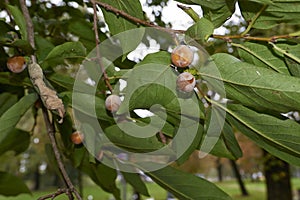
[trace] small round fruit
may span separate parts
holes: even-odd
[[[171,58],[173,64],[178,67],[184,68],[188,66],[192,63],[194,57],[194,53],[191,49],[191,48],[186,45],[179,45],[172,51]]]
[[[193,91],[196,84],[196,82],[195,78],[191,73],[187,72],[184,72],[179,75],[178,76],[176,82],[178,90],[182,91],[183,92],[191,92]]]
[[[119,96],[117,95],[111,95],[107,97],[105,101],[105,105],[106,109],[112,112],[116,112],[119,108],[121,104],[121,100]]]
[[[72,133],[71,136],[71,140],[74,144],[78,144],[77,145],[82,143],[84,139],[84,135],[78,131],[76,131]]]
[[[26,66],[26,61],[24,57],[20,56],[17,56],[9,58],[7,62],[7,66],[10,71],[14,73],[20,73],[25,69],[27,65]]]

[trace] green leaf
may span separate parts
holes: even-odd
[[[134,28],[138,28],[138,25],[114,13],[110,12],[103,8],[101,8],[106,22],[112,35],[117,35],[117,39],[119,39],[122,48],[125,55],[123,55],[122,61],[125,60],[127,54],[129,49],[134,50],[138,45],[141,41],[143,37],[145,29],[143,28],[136,29]],[[130,15],[143,20],[144,16],[141,4],[139,0],[103,0],[102,2],[110,5],[116,8],[125,12]],[[129,31],[130,29],[134,29],[136,30]],[[118,33],[122,33],[118,35]]]
[[[8,33],[6,32],[15,31],[15,29],[10,25],[3,20],[0,20],[0,37],[2,37]]]
[[[66,65],[70,64],[79,63],[85,58],[86,54],[86,50],[82,43],[80,42],[67,42],[53,48],[45,59],[42,63],[42,67],[44,68],[51,67],[55,67],[58,65]]]
[[[37,95],[34,93],[32,93],[27,95],[22,98],[8,110],[0,117],[0,125],[1,123],[0,130],[0,145],[5,139],[11,132],[14,128],[20,119],[30,107],[34,104],[37,99]]]
[[[120,167],[120,170],[123,176],[127,183],[128,183],[133,187],[135,191],[143,195],[150,197],[150,196],[145,183],[141,178],[141,174],[137,171],[139,170],[133,167],[133,166],[122,163],[123,162],[118,162],[118,166]],[[129,173],[132,172],[133,172],[136,171],[136,173]],[[128,170],[129,172],[127,172]]]
[[[277,73],[272,70],[260,67],[257,67],[248,63],[242,62],[236,58],[227,54],[214,54],[212,57],[221,75],[215,74],[214,69],[207,67],[200,68],[200,73],[204,79],[208,81],[217,80],[223,81],[225,88],[227,98],[240,102],[244,105],[260,111],[268,111],[280,113],[286,113],[290,111],[300,110],[300,92],[298,88],[300,88],[300,79],[293,77]]]
[[[226,109],[223,105],[218,104],[222,109],[226,110],[228,114],[227,117],[230,123],[251,139],[262,148],[263,148],[272,154],[292,164],[300,166],[300,149],[299,145],[300,139],[300,125],[296,122],[290,119],[283,120],[269,115],[263,114],[258,113],[245,107],[241,105],[235,104],[228,104]]]
[[[185,38],[188,44],[188,40],[193,39],[200,43],[201,44],[205,43],[214,30],[214,25],[208,20],[204,18],[202,18],[189,28],[187,29],[186,34],[186,36],[189,36]]]
[[[53,85],[57,85],[69,91],[72,91],[74,88],[75,90],[74,85],[75,79],[69,75],[66,75],[58,73],[54,73],[47,77],[47,78]],[[78,80],[76,80],[76,89],[80,89],[81,92],[90,91],[96,90],[92,87],[94,86],[91,86],[82,81]]]
[[[56,120],[56,126],[61,136],[61,139],[63,143],[66,150],[66,153],[69,154],[73,149],[73,144],[70,138],[72,133],[76,130],[73,129],[73,122],[69,114],[68,113],[64,116],[64,120],[63,123],[58,123]]]
[[[300,57],[299,58],[300,48],[300,44],[295,45],[283,44],[279,44],[278,47],[279,47],[287,53],[281,55],[284,56],[286,63],[290,72],[293,76],[300,77],[300,61],[299,63]],[[295,59],[296,58],[298,59]]]
[[[231,159],[237,159],[241,157],[242,157],[242,151],[235,137],[232,127],[226,122],[225,123],[221,135],[218,141],[212,150],[211,150],[210,154],[214,155],[218,157],[225,157]]]
[[[290,74],[288,69],[284,61],[283,56],[278,54],[278,53],[273,51],[270,47],[264,44],[260,43],[248,42],[246,42],[242,44],[244,45],[240,45],[236,46],[239,47],[238,51],[241,58],[245,61],[254,65],[258,66],[272,69],[275,71],[288,75]]]
[[[101,9],[104,15],[105,21],[108,25],[109,29],[112,34],[113,35],[132,29],[137,28],[138,26],[132,22],[125,19],[124,18],[106,10],[102,7]],[[132,16],[134,16],[140,19],[144,18],[142,7],[139,0],[103,0],[102,2],[110,5],[118,9],[123,11]]]
[[[300,12],[300,1],[298,0],[286,1],[288,0],[277,0],[272,3],[273,4],[268,5],[266,9],[262,12],[255,22],[253,26],[254,28],[261,29],[269,29],[281,23],[294,24],[299,24]],[[263,6],[262,3],[264,3],[264,1],[260,1],[261,3],[257,3],[258,1],[254,2],[249,1],[239,0],[239,4],[242,14],[246,21],[251,21],[252,18],[260,11]]]
[[[123,122],[116,125],[116,124],[109,127],[105,129],[106,136],[109,138],[110,142],[111,142],[120,147],[136,152],[151,152],[160,149],[164,147],[164,144],[157,139],[156,134],[158,131],[155,128],[151,133],[151,130],[147,130],[143,129],[144,123],[138,122],[139,123],[131,122]],[[140,129],[144,131],[138,132],[137,132],[131,129],[129,129],[131,127],[135,127],[140,125]],[[149,137],[143,135],[144,133],[148,134],[152,133],[153,136]],[[122,130],[131,131],[129,132],[125,132]],[[122,126],[123,130],[119,127]],[[127,125],[128,128],[127,129],[126,126]]]
[[[107,166],[103,164],[99,163],[93,164],[95,163],[90,163],[89,160],[87,153],[85,157],[85,158],[80,167],[80,169],[88,175],[95,183],[101,187],[104,191],[112,193],[116,199],[117,200],[121,200],[120,197],[120,192],[116,185],[116,182],[117,174],[116,170]],[[105,156],[104,159],[106,159]]]
[[[10,196],[15,196],[20,194],[23,193],[31,194],[30,190],[29,189],[21,179],[17,177],[6,172],[0,172],[0,193],[1,195]]]
[[[60,94],[69,100],[69,104],[72,108],[92,117],[96,117],[102,120],[109,121],[110,123],[113,119],[113,118],[107,114],[107,112],[105,108],[105,101],[102,99],[96,96],[90,94],[86,94],[77,92],[72,93],[70,92],[65,92]]]
[[[196,120],[192,120],[188,118],[181,116],[180,126],[178,128],[176,135],[177,136],[173,138],[173,146],[174,150],[177,154],[178,159],[176,161],[179,165],[183,164],[186,160],[188,160],[190,156],[197,148],[203,136],[204,129],[202,125]]]
[[[42,62],[52,50],[55,47],[51,42],[44,38],[39,35],[35,35],[36,54],[37,57],[39,62]]]
[[[202,6],[204,17],[211,21],[214,24],[215,28],[216,28],[224,24],[225,21],[234,13],[235,9],[235,0],[217,0],[213,1],[205,0],[206,1],[198,0],[191,0],[194,2]]]
[[[16,155],[21,153],[25,151],[29,146],[30,142],[30,135],[28,132],[17,129],[13,129],[2,141],[0,144],[0,155],[6,152],[7,151],[14,151]]]
[[[13,105],[18,101],[17,96],[17,95],[6,92],[0,94],[0,106],[1,104],[0,111],[0,116]]]
[[[7,8],[13,17],[15,22],[18,26],[20,30],[21,35],[23,40],[27,40],[28,39],[27,36],[26,22],[23,14],[19,9],[17,6],[7,5]]]
[[[160,169],[156,171],[146,172],[146,174],[152,178],[156,183],[176,196],[178,199],[183,200],[231,200],[230,196],[224,192],[215,185],[206,180],[191,174],[181,171],[169,166]],[[152,163],[149,165],[153,165]]]
[[[69,31],[73,34],[79,37],[79,41],[86,47],[88,52],[89,52],[96,47],[95,39],[95,35],[92,24],[85,20],[83,19],[77,18],[75,19],[70,21],[68,28]]]

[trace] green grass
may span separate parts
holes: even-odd
[[[264,182],[252,182],[246,181],[246,187],[250,195],[246,197],[241,196],[241,193],[238,185],[236,181],[226,181],[221,183],[216,183],[217,187],[218,186],[231,196],[235,200],[262,200],[266,199],[265,184]],[[84,199],[88,199],[87,196],[92,195],[94,200],[108,200],[113,196],[110,194],[105,192],[95,185],[87,186],[83,190],[84,195]],[[5,197],[0,195],[0,200],[29,200],[38,199],[38,197],[55,192],[57,190],[54,188],[44,191],[33,192],[33,195],[31,196],[27,194],[23,194],[16,197]],[[166,191],[154,183],[147,183],[147,187],[150,194],[155,200],[166,200]],[[296,190],[300,188],[300,179],[292,179],[292,183],[294,194],[296,194]],[[127,199],[130,199],[132,192],[132,188],[129,186],[127,186]],[[63,200],[67,199],[66,195],[62,195],[54,199],[57,200]],[[145,197],[143,197],[143,200],[148,199]]]

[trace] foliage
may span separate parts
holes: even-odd
[[[117,157],[119,148],[111,148],[112,143],[121,149],[137,154],[156,151],[153,156],[161,156],[159,149],[166,148],[168,155],[176,156],[178,164],[182,164],[196,149],[221,157],[236,159],[242,156],[241,150],[234,136],[233,127],[239,130],[262,148],[274,155],[294,165],[300,166],[300,124],[289,115],[300,110],[300,60],[299,31],[264,37],[250,35],[261,29],[266,32],[274,27],[299,25],[300,11],[300,1],[270,0],[218,0],[214,1],[192,0],[177,0],[182,3],[201,6],[203,10],[203,17],[198,19],[195,13],[186,11],[187,15],[193,13],[194,24],[183,32],[157,26],[147,22],[139,0],[97,1],[105,17],[93,24],[92,2],[64,0],[61,5],[53,5],[47,1],[32,1],[29,10],[34,24],[36,49],[32,48],[27,38],[26,21],[18,3],[11,1],[12,5],[0,3],[1,9],[6,10],[12,20],[0,20],[0,155],[9,150],[18,154],[24,152],[28,148],[31,136],[29,132],[15,128],[20,119],[29,109],[38,108],[36,104],[38,95],[29,78],[27,71],[17,74],[10,73],[6,66],[6,59],[15,55],[29,56],[35,54],[44,72],[46,84],[57,91],[68,111],[62,124],[58,123],[57,114],[53,113],[53,120],[60,136],[59,146],[62,153],[75,167],[89,175],[94,182],[104,190],[113,194],[116,199],[120,199],[120,191],[116,184],[118,169],[128,169],[122,172],[125,178],[136,190],[144,195],[149,195],[147,188],[138,175],[130,172],[137,169],[144,171],[158,184],[181,199],[230,199],[230,197],[215,185],[203,179],[181,171],[171,165],[163,166],[159,162],[149,164],[157,170],[148,169],[149,163],[136,162],[132,159],[121,159]],[[200,61],[193,69],[193,75],[199,78],[197,88],[193,94],[182,94],[176,91],[176,76],[184,70],[178,69],[172,65],[168,49],[174,48],[179,39],[192,46],[197,46]],[[214,30],[224,24],[236,9],[236,2],[241,10],[243,18],[249,22],[244,32],[240,32],[236,35],[213,35]],[[29,192],[24,183],[9,173],[1,172],[0,193],[8,196]],[[127,55],[141,43],[150,44],[149,38],[154,38],[161,48],[158,52],[149,54],[136,63],[128,59]],[[125,97],[117,113],[111,113],[105,110],[105,97],[112,92]],[[85,145],[73,145],[69,137],[75,129],[81,129],[85,135]],[[225,50],[221,53],[216,44],[221,42],[229,45],[237,50],[231,55]],[[142,117],[136,113],[136,108],[151,111],[153,115]],[[74,119],[70,117],[73,112],[83,117],[79,128]],[[99,51],[93,50],[97,43],[95,36],[101,40]],[[102,56],[102,66],[91,58]],[[195,45],[197,41],[212,54],[209,58],[203,47]],[[119,81],[127,80],[127,86],[122,90]],[[213,147],[206,149],[205,143],[213,140]],[[105,68],[107,77],[101,78],[103,64]],[[143,28],[148,24],[158,31]],[[216,93],[222,97],[217,100],[211,93]],[[47,144],[49,159],[54,160]],[[102,131],[98,132],[95,123],[100,124]],[[211,138],[213,131],[221,133]],[[144,24],[137,23],[137,19],[144,20]],[[108,91],[108,85],[112,85],[113,91]],[[19,185],[12,190],[11,186],[16,183]],[[166,25],[156,18],[159,25]],[[84,71],[80,71],[81,65],[85,67]],[[96,83],[88,85],[87,80]],[[103,2],[113,9],[103,6]],[[92,29],[98,26],[99,32]],[[130,134],[123,130],[132,130]],[[119,35],[128,31],[127,35]],[[177,33],[178,38],[172,38]],[[134,17],[129,19],[127,15]]]

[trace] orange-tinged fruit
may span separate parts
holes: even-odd
[[[84,135],[78,131],[76,131],[72,133],[71,136],[71,141],[75,144],[81,144],[82,143],[84,139]]]
[[[196,82],[195,78],[192,74],[188,72],[183,72],[185,73],[182,73],[178,76],[176,81],[177,89],[183,92],[191,92],[193,91],[196,84]]]
[[[194,57],[194,53],[191,49],[191,48],[186,45],[179,45],[173,50],[171,56],[171,60],[174,65],[178,67],[184,68],[188,66],[192,63]]]
[[[106,109],[112,112],[116,112],[119,108],[121,104],[121,100],[119,96],[117,95],[113,95],[115,94],[108,96],[105,101],[105,105]]]
[[[20,56],[15,56],[10,58],[9,58],[7,62],[7,66],[10,71],[14,73],[20,73],[25,69],[27,65],[26,66],[26,61],[24,57]]]

